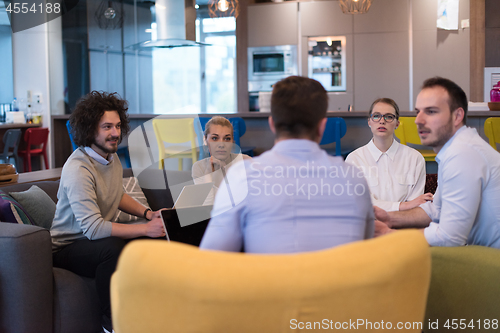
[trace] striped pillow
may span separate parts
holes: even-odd
[[[0,190],[0,221],[4,222],[17,223],[22,224],[35,225],[32,218],[28,214],[22,206],[15,200],[7,194]]]
[[[129,195],[134,199],[142,204],[147,207],[149,207],[147,200],[138,182],[137,178],[133,177],[129,177],[127,178],[123,178],[123,185],[125,192]],[[115,217],[114,222],[127,222],[136,221],[143,218],[128,214],[119,210],[118,211]]]

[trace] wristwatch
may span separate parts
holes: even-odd
[[[150,221],[152,219],[148,219],[147,216],[148,211],[153,211],[149,208],[145,208],[147,209],[145,210],[143,216],[145,219]]]

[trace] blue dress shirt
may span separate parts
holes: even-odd
[[[443,147],[437,155],[436,160],[438,164],[438,185],[433,202],[428,202],[420,206],[429,216],[433,222],[424,231],[428,243],[433,246],[458,246],[470,244],[500,248],[500,154],[478,135],[476,129],[463,126],[455,134]]]
[[[369,189],[361,171],[354,166],[347,164],[339,157],[330,156],[313,141],[300,139],[281,140],[269,151],[250,161],[246,161],[236,164],[228,171],[226,179],[222,182],[216,197],[211,219],[199,248],[229,251],[239,251],[243,246],[246,253],[288,253],[319,250],[351,242],[373,237],[374,225],[374,218]]]

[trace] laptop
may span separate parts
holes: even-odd
[[[190,207],[186,208],[172,209],[166,209],[161,211],[162,218],[166,235],[166,239],[169,241],[175,241],[192,245],[197,246],[200,244],[210,219],[210,213],[213,207],[211,204],[206,206]]]
[[[208,183],[198,184],[184,186],[182,190],[174,204],[173,208],[175,209],[202,206],[205,200],[213,187],[213,182]]]

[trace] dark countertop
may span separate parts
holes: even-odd
[[[25,128],[29,128],[40,127],[43,125],[41,124],[37,124],[19,123],[6,123],[0,122],[0,129],[10,129]]]
[[[210,117],[218,115],[228,117],[255,118],[266,118],[270,116],[270,112],[242,112],[240,113],[212,113],[190,114],[129,114],[129,119],[148,119],[160,116],[163,118],[177,118],[197,116]],[[368,116],[368,111],[355,111],[351,112],[343,111],[327,111],[327,117],[363,118]],[[469,111],[467,114],[468,117],[500,117],[500,111]],[[406,117],[416,116],[416,111],[401,111],[399,116]],[[52,115],[52,119],[69,119],[69,115]],[[12,125],[24,125],[22,124],[9,124]],[[24,124],[28,126],[33,124]]]

